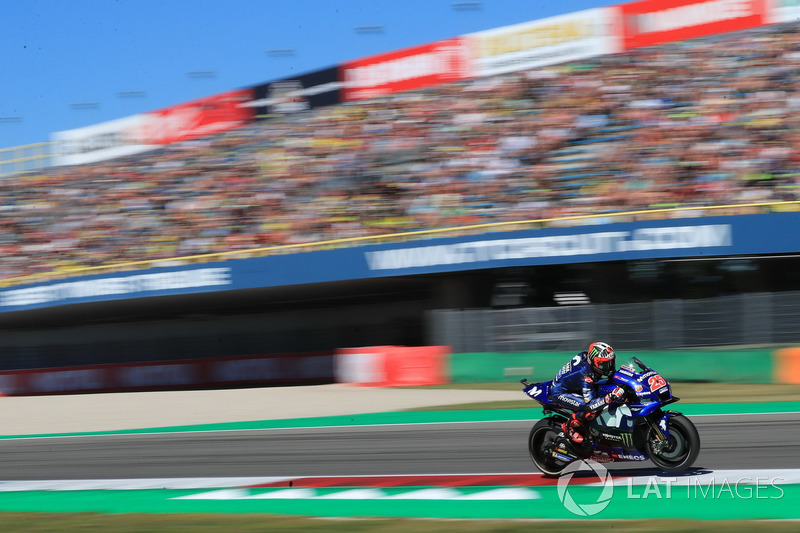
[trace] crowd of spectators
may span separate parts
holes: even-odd
[[[343,104],[263,121],[214,137],[181,143],[134,158],[17,175],[0,181],[0,280],[81,267],[480,224],[675,207],[701,210],[709,206],[797,200],[800,182],[800,42],[798,26],[772,26],[753,31],[673,44],[570,64],[440,86],[359,103]]]

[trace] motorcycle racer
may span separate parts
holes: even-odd
[[[615,369],[615,352],[609,344],[602,342],[592,342],[586,351],[580,352],[561,368],[552,382],[550,399],[562,406],[573,411],[572,417],[562,424],[562,431],[575,444],[582,444],[587,438],[585,423],[594,420],[605,407],[615,402],[624,401],[624,390],[617,386],[611,393],[599,396],[595,385],[601,378],[613,376]]]

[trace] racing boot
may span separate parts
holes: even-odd
[[[582,413],[573,413],[570,419],[564,422],[561,427],[563,432],[569,439],[571,443],[579,446],[583,444],[586,440],[583,434],[584,424]]]
[[[587,433],[585,426],[585,422],[593,421],[597,417],[597,413],[589,411],[587,412],[579,412],[573,413],[570,419],[562,424],[562,430],[572,443],[580,446],[586,441]]]

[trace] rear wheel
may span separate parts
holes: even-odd
[[[668,426],[669,438],[667,442],[656,438],[655,432],[651,429],[647,439],[648,454],[653,463],[658,467],[666,471],[675,472],[684,470],[690,467],[696,459],[700,450],[700,438],[696,428],[690,420],[682,415],[676,415],[668,418]]]
[[[537,422],[531,430],[529,436],[529,450],[531,458],[536,467],[546,475],[551,476],[557,476],[570,462],[560,460],[553,456],[553,451],[556,439],[559,433],[554,427],[558,427],[553,418],[546,418]]]

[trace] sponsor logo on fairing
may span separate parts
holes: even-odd
[[[542,393],[544,391],[538,387],[534,387],[528,391],[528,393],[530,396],[535,397]]]
[[[592,456],[591,459],[596,462],[601,463],[609,463],[614,462],[614,458],[607,452],[603,451],[595,451]]]
[[[574,399],[563,395],[558,397],[558,400],[564,403],[565,403],[569,404],[575,407],[580,407],[581,403]]]
[[[615,453],[611,455],[617,459],[635,461],[645,461],[646,457],[642,455],[618,453]]]
[[[651,370],[639,376],[637,379],[638,382],[642,382],[651,377],[657,375],[656,371]]]
[[[633,433],[627,432],[625,432],[621,434],[623,446],[629,449],[634,447],[633,437]]]
[[[620,434],[601,433],[595,429],[592,434],[606,440],[614,442],[618,442],[622,444],[626,448],[633,448],[633,437],[632,433],[628,432],[624,432]]]

